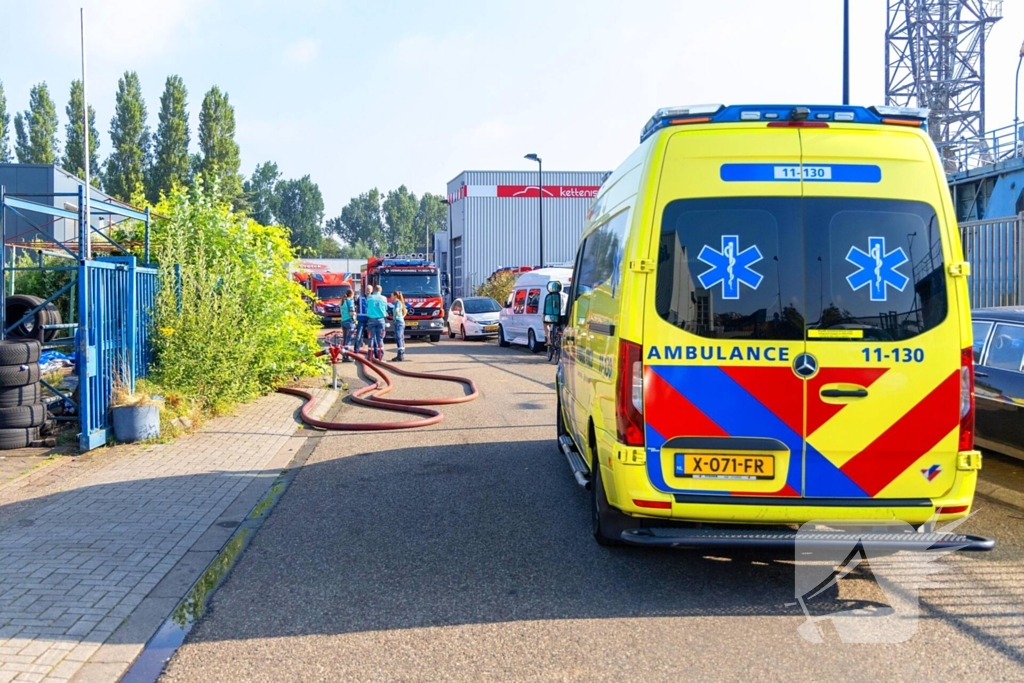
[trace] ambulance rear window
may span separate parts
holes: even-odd
[[[708,338],[784,340],[802,339],[804,334],[803,269],[802,233],[799,199],[772,197],[735,197],[727,198],[675,200],[664,209],[656,278],[656,309],[664,320],[689,332]]]
[[[947,286],[942,248],[942,230],[934,209],[923,203],[900,200],[816,197],[804,199],[806,243],[808,325],[810,338],[829,338],[830,333],[813,330],[844,330],[855,333],[848,340],[899,341],[911,338],[941,324],[947,317]],[[844,337],[832,337],[837,342]]]
[[[791,340],[808,339],[836,341],[904,341],[935,327],[945,321],[948,309],[941,232],[935,210],[919,202],[837,197],[736,197],[675,200],[664,209],[656,278],[656,310],[664,320],[687,331],[708,338]]]

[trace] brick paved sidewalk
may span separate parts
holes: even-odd
[[[241,408],[235,416],[213,419],[197,433],[171,443],[147,447],[121,447],[95,459],[82,475],[45,488],[29,500],[0,488],[0,512],[7,506],[13,514],[0,514],[0,681],[116,681],[204,569],[306,439],[297,429],[296,414],[300,399],[276,393]],[[319,391],[317,413],[322,415],[334,401],[334,392]]]

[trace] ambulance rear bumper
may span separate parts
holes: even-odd
[[[947,549],[951,550],[982,551],[992,550],[996,544],[993,539],[971,535],[948,533],[890,533],[880,532],[858,533],[842,531],[823,531],[799,532],[792,530],[725,529],[710,528],[642,528],[625,530],[621,535],[622,541],[633,545],[678,548],[751,548],[795,550],[799,539],[800,548],[810,550],[835,548],[850,549],[861,543],[870,550],[893,552],[901,550],[921,551]]]

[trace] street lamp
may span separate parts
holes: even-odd
[[[449,301],[453,301],[455,297],[454,294],[454,268],[453,245],[453,221],[452,217],[453,211],[453,204],[449,199],[445,198],[441,200],[448,208],[448,244],[449,266],[448,270],[449,278],[448,286],[449,290]]]
[[[1020,70],[1022,61],[1024,61],[1024,43],[1022,43],[1016,72],[1015,87],[1015,106],[1014,129],[1014,156],[1017,156],[1019,153],[1017,148],[1019,140],[1019,120],[1018,103]]]
[[[540,236],[539,247],[540,256],[539,267],[544,268],[543,229],[543,187],[542,164],[542,159],[535,153],[526,154],[524,158],[538,163],[538,189],[539,223],[539,232]]]

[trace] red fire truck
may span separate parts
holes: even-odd
[[[313,312],[319,315],[323,324],[336,323],[340,324],[340,302],[346,291],[353,288],[352,276],[348,273],[332,272],[323,273],[298,271],[294,274],[294,278],[310,290],[310,301]]]
[[[405,335],[408,338],[427,337],[433,342],[438,342],[443,328],[445,315],[442,294],[440,270],[436,264],[421,256],[386,255],[382,257],[371,257],[363,268],[362,277],[365,286],[372,287],[379,284],[384,295],[389,298],[394,291],[402,291],[407,307]],[[392,324],[389,319],[386,324],[386,336],[393,336]]]

